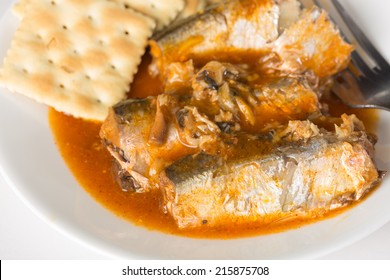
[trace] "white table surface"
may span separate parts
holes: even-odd
[[[92,250],[74,241],[63,235],[39,218],[26,206],[6,183],[0,177],[0,259],[90,259],[95,260],[104,259],[108,259],[108,257]],[[322,257],[321,259],[385,259],[390,260],[390,222],[378,231],[367,237],[345,248]],[[1,0],[0,7],[0,17],[11,2],[14,2],[14,0]]]

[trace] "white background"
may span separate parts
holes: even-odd
[[[0,177],[0,259],[103,259],[107,259],[107,257],[88,248],[81,244],[69,239],[35,216],[31,210],[26,206],[22,202],[5,182]],[[323,256],[324,259],[390,259],[390,222],[380,230],[360,241],[350,246],[329,255]],[[0,17],[5,10],[14,0],[1,0],[0,5]]]

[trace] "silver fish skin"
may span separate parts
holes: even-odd
[[[329,211],[349,204],[353,201],[361,199],[379,180],[378,172],[372,159],[373,145],[364,131],[359,130],[361,123],[353,116],[343,115],[343,124],[337,127],[335,132],[321,130],[308,121],[292,121],[280,135],[280,140],[262,140],[265,146],[272,142],[268,151],[257,152],[252,144],[246,144],[241,148],[244,156],[229,160],[202,154],[195,157],[188,157],[168,167],[163,175],[166,203],[166,208],[176,221],[179,228],[200,227],[206,224],[210,226],[221,226],[227,222],[242,223],[276,221],[297,217],[321,215]],[[251,149],[252,156],[248,156],[248,149]]]

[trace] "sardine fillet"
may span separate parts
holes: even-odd
[[[304,71],[308,69],[312,70],[318,77],[322,78],[333,75],[346,68],[350,60],[350,55],[354,48],[344,41],[335,25],[331,22],[327,13],[315,6],[311,9],[304,11],[300,19],[289,27],[278,39],[275,43],[274,50],[280,57],[282,62],[281,69],[287,71]]]
[[[263,49],[268,43],[276,40],[278,36],[278,28],[279,8],[273,0],[237,0],[233,1],[226,1],[219,6],[185,22],[177,25],[156,36],[157,43],[152,45],[153,47],[152,53],[157,57],[162,59],[161,63],[169,63],[173,61],[179,61],[183,62],[195,56],[202,54],[223,52],[229,49],[247,50],[250,49]],[[159,53],[164,56],[159,57]]]
[[[233,160],[221,163],[221,159],[205,155],[200,155],[196,157],[188,157],[183,160],[172,165],[166,170],[165,187],[166,206],[180,228],[201,226],[205,224],[212,226],[222,225],[228,221],[236,224],[260,221],[266,222],[285,219],[294,216],[313,216],[322,214],[361,198],[378,181],[378,173],[370,154],[373,147],[364,132],[354,132],[346,137],[338,136],[334,133],[327,132],[302,141],[291,142],[284,140],[268,152],[239,160]]]
[[[335,25],[331,22],[327,13],[316,6],[306,10],[301,10],[298,0],[236,0],[232,1],[226,1],[218,7],[204,12],[196,17],[190,18],[188,22],[176,26],[155,37],[151,44],[151,52],[154,58],[155,69],[164,78],[172,62],[184,62],[191,59],[197,64],[204,65],[203,61],[210,57],[222,61],[231,61],[238,53],[252,52],[264,65],[264,69],[281,71],[283,73],[300,73],[311,70],[320,78],[325,78],[333,75],[347,67],[353,47],[344,41]]]

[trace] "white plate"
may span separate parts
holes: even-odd
[[[334,218],[298,229],[277,234],[234,240],[199,240],[167,235],[137,227],[117,218],[94,201],[77,183],[62,160],[54,143],[47,119],[47,108],[18,95],[11,94],[0,88],[0,173],[25,202],[42,218],[65,234],[79,240],[89,246],[115,257],[141,259],[145,258],[182,259],[273,259],[314,258],[333,251],[356,241],[373,232],[390,220],[390,208],[387,201],[390,196],[390,178],[386,179],[378,190],[357,207]],[[361,24],[386,57],[390,59],[390,35],[385,26],[390,26],[390,20],[385,12],[390,10],[390,2],[381,0],[372,0],[368,2],[364,0],[342,1],[359,20]],[[390,170],[390,114],[382,111],[379,129],[379,142],[377,146],[378,161],[380,168]],[[0,58],[4,56],[18,22],[8,10],[0,23]]]

